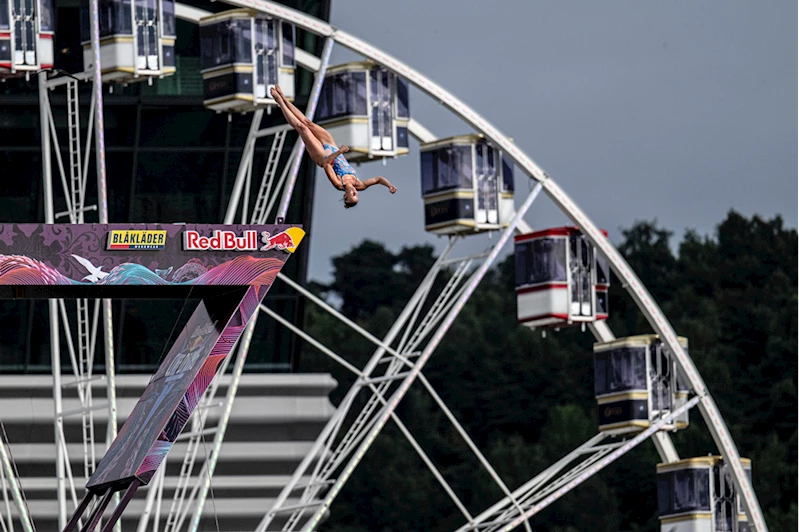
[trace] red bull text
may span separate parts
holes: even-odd
[[[289,233],[282,232],[273,236],[267,231],[261,232],[261,241],[263,245],[259,248],[257,231],[251,230],[245,231],[244,236],[238,236],[232,231],[216,230],[211,237],[202,236],[196,231],[190,230],[184,232],[183,237],[184,250],[189,251],[265,251],[276,249],[283,251],[292,250],[297,246]]]
[[[213,236],[209,237],[202,236],[196,231],[191,230],[184,232],[183,236],[184,246],[184,250],[191,251],[204,251],[208,250],[217,251],[258,251],[258,232],[253,230],[245,231],[244,236],[238,236],[232,231],[225,231],[215,230]]]

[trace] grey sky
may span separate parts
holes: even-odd
[[[451,91],[504,132],[552,176],[598,225],[608,230],[612,241],[619,243],[620,231],[638,220],[655,219],[680,237],[687,227],[708,235],[732,207],[746,215],[783,216],[788,226],[797,227],[797,3],[793,1],[693,1],[645,2],[605,0],[601,2],[433,0],[333,0],[331,23],[399,58]],[[384,242],[389,249],[430,241],[440,250],[446,241],[424,232],[417,142],[412,139],[409,156],[358,167],[361,179],[385,174],[399,189],[393,197],[384,188],[363,192],[358,208],[344,211],[339,195],[319,171],[311,238],[311,279],[329,281],[330,259],[368,238]],[[411,90],[411,115],[440,137],[473,132],[467,125],[421,92]],[[565,223],[568,219],[542,194],[525,219],[536,228]],[[517,205],[528,193],[530,179],[517,174]],[[334,50],[332,64],[360,58],[340,46]],[[477,251],[491,244],[487,237],[471,237],[468,246]]]

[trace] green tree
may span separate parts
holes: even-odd
[[[618,248],[659,304],[679,335],[689,338],[689,351],[729,426],[741,454],[752,459],[755,488],[772,531],[797,528],[797,235],[779,219],[747,218],[731,211],[712,237],[686,231],[675,257],[669,244],[672,233],[652,222],[640,222],[625,231]],[[575,327],[543,336],[515,323],[514,261],[512,256],[496,265],[485,277],[423,370],[426,376],[511,489],[515,489],[597,432],[596,401],[593,394],[592,336]],[[323,529],[338,532],[361,530],[449,530],[461,525],[464,519],[405,439],[389,422],[338,498]],[[655,465],[659,459],[653,446],[646,442],[531,519],[533,530],[657,530]],[[314,289],[342,301],[342,311],[379,336],[387,330],[434,260],[432,246],[405,247],[395,254],[378,243],[366,241],[334,260],[334,282]],[[396,411],[474,516],[503,496],[420,385],[415,384]],[[331,317],[308,306],[305,329],[357,366],[362,368],[375,347]],[[652,330],[616,278],[611,287],[610,326],[618,337],[646,333]],[[719,454],[697,410],[693,410],[689,427],[672,436],[682,457]],[[345,369],[308,347],[301,362],[303,368],[331,372],[341,385],[331,396],[336,404],[355,378]]]

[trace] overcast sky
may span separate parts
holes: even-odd
[[[709,235],[732,207],[745,215],[782,216],[789,227],[797,227],[797,1],[789,0],[762,2],[739,0],[645,2],[605,0],[601,2],[434,0],[332,0],[331,23],[392,54],[443,86],[493,123],[545,169],[618,245],[621,228],[629,228],[636,220],[656,220],[680,238],[687,227]],[[311,279],[329,281],[331,270],[330,257],[345,252],[366,238],[381,241],[394,252],[403,246],[431,241],[440,250],[446,242],[424,231],[417,142],[412,139],[410,156],[361,165],[358,169],[360,179],[385,174],[399,189],[393,197],[383,188],[364,191],[359,207],[344,211],[339,194],[319,171],[311,232]],[[468,126],[420,91],[411,89],[411,115],[439,137],[475,132]],[[535,229],[562,224],[568,220],[542,193],[525,218]],[[529,177],[516,175],[517,205],[530,190]],[[360,58],[342,47],[336,47],[331,65]],[[487,237],[470,237],[469,246],[477,251],[491,244]]]

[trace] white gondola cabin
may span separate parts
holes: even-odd
[[[315,120],[329,131],[339,145],[347,145],[350,150],[346,156],[349,161],[356,163],[366,162],[377,157],[393,157],[408,154],[408,124],[410,119],[407,81],[385,68],[370,61],[363,61],[334,66],[327,70],[324,84],[320,94]]]
[[[515,214],[514,195],[513,162],[481,135],[463,135],[420,144],[422,190],[425,212],[425,230],[437,234],[449,234],[479,232],[502,229],[507,226]]]
[[[100,57],[103,82],[120,83],[130,83],[173,74],[176,70],[175,65],[175,52],[176,28],[174,0],[99,0],[99,25]],[[81,33],[84,67],[91,68],[94,63],[94,54],[91,43],[91,30],[88,5],[82,8]]]
[[[606,319],[608,315],[608,292],[610,274],[607,263],[576,227],[561,227],[515,236],[515,245],[517,310],[517,322],[533,328],[546,327],[557,327]]]
[[[640,335],[594,344],[595,396],[598,404],[599,430],[611,434],[618,434],[641,431],[649,427],[651,423],[675,410],[687,401],[688,389],[679,375],[676,361],[667,347],[656,335]],[[677,430],[688,426],[688,412],[664,425],[662,430]],[[686,351],[688,346],[687,339],[679,337],[680,344]]]
[[[0,79],[20,76],[52,68],[53,64],[54,13],[53,0],[0,0]]]
[[[287,100],[294,100],[295,58],[295,29],[293,24],[259,14],[255,11],[244,9],[235,9],[200,19],[201,63],[204,91],[204,105],[213,110],[229,112],[248,112],[264,106],[276,105],[270,94],[270,89],[279,84]]]
[[[733,482],[731,467],[719,456],[709,456],[688,459],[657,465],[658,507],[661,532],[749,532],[750,528],[743,508],[742,499],[737,493]],[[751,483],[751,460],[741,457],[741,463]]]

